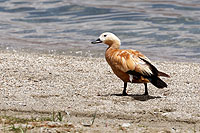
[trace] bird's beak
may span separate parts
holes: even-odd
[[[96,41],[90,42],[93,44],[102,43],[102,42],[99,37]]]

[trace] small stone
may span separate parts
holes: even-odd
[[[19,105],[23,106],[27,106],[26,105],[25,103],[21,103],[20,101]]]
[[[130,127],[130,123],[123,123],[121,126],[122,128],[126,128]]]
[[[28,124],[22,124],[21,127],[25,129],[30,129],[34,128],[32,125]]]
[[[61,123],[57,122],[49,122],[48,121],[47,126],[52,127],[61,127],[63,125]]]

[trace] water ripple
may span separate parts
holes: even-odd
[[[0,0],[0,18],[1,16],[0,24],[1,40],[0,47],[11,47],[15,49],[49,50],[59,51],[72,54],[75,51],[81,50],[87,52],[89,51],[92,56],[101,56],[105,48],[103,45],[97,46],[91,45],[90,41],[97,38],[100,33],[107,31],[111,31],[118,35],[122,42],[122,48],[133,48],[141,51],[155,59],[159,57],[164,59],[189,60],[200,62],[200,42],[200,2],[195,0],[188,1],[184,0],[168,1],[153,1],[155,0],[132,1],[128,0],[122,1],[118,0],[108,3],[105,1],[98,2],[97,0],[86,1],[78,0],[71,0],[67,1],[61,0],[55,0],[51,1],[47,0],[42,1],[36,0],[31,0],[27,1],[23,0],[14,0],[10,1],[4,0]]]

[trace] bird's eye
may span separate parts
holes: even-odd
[[[105,38],[107,35],[104,35]]]

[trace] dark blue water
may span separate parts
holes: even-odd
[[[122,40],[122,48],[130,48],[139,50],[149,57],[150,59],[159,60],[189,61],[196,62],[200,62],[200,0],[169,0],[164,1],[146,0],[141,1],[129,0],[118,0],[112,1],[104,0],[100,1],[96,0],[43,0],[0,0],[0,47],[4,49],[27,51],[35,51],[66,54],[85,56],[92,56],[94,57],[103,56],[106,46],[102,45],[94,45],[90,44],[91,41],[97,39],[102,32],[109,31],[114,33]]]

